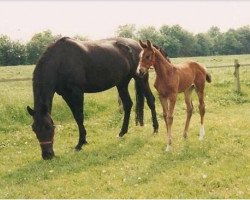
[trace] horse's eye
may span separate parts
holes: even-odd
[[[149,59],[150,57],[150,55],[148,55],[147,54],[146,59]]]

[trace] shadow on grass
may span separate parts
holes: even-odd
[[[74,174],[79,172],[86,171],[97,166],[102,166],[104,167],[108,165],[113,161],[118,161],[134,154],[138,151],[143,147],[145,143],[142,139],[138,138],[134,138],[134,140],[126,141],[117,141],[109,143],[99,148],[92,151],[87,151],[83,150],[80,152],[73,152],[73,150],[61,156],[58,156],[53,159],[48,161],[40,160],[28,163],[27,165],[7,174],[4,176],[2,178],[3,183],[11,182],[13,184],[24,184],[41,180],[50,180],[62,175],[67,175]]]

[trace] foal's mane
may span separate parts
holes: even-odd
[[[170,59],[167,53],[168,52],[166,52],[160,47],[154,44],[153,43],[153,47],[158,50],[163,57],[170,63],[171,63]]]
[[[158,57],[160,57],[160,59],[164,61],[164,67],[170,69],[169,73],[170,71],[171,75],[177,68],[173,65],[167,55],[166,57],[165,54],[161,53],[163,52],[165,53],[162,49],[155,45],[153,45],[154,50]]]

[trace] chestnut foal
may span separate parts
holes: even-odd
[[[198,96],[199,102],[199,110],[201,118],[200,137],[199,137],[202,141],[205,134],[204,125],[205,106],[204,101],[204,92],[205,82],[211,82],[211,76],[207,72],[205,68],[199,64],[195,62],[189,62],[185,63],[178,67],[174,65],[169,62],[170,60],[165,58],[162,53],[157,47],[156,49],[148,39],[146,45],[140,41],[139,42],[143,49],[140,55],[139,65],[137,69],[137,73],[142,76],[147,73],[149,68],[152,66],[154,67],[156,74],[156,79],[154,85],[157,90],[159,94],[160,101],[163,109],[163,114],[167,129],[167,146],[166,151],[170,151],[172,142],[172,135],[171,128],[173,121],[173,113],[178,93],[184,92],[185,97],[185,101],[187,109],[187,115],[185,127],[183,135],[184,138],[187,138],[188,129],[193,110],[193,106],[191,98],[191,94],[194,87],[195,88]]]

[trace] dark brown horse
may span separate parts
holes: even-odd
[[[186,139],[189,125],[193,110],[193,106],[191,98],[191,94],[194,87],[195,88],[198,96],[199,102],[199,109],[201,118],[200,137],[202,141],[205,133],[204,126],[204,117],[205,113],[204,94],[205,82],[211,82],[211,76],[207,73],[206,68],[195,62],[187,62],[179,66],[173,65],[170,61],[159,48],[154,47],[149,40],[146,45],[140,41],[140,44],[143,49],[142,53],[140,55],[140,59],[138,67],[137,72],[142,75],[147,74],[148,69],[152,66],[154,67],[156,74],[156,78],[154,86],[157,90],[159,94],[160,101],[162,105],[164,118],[166,124],[167,130],[167,146],[166,151],[171,150],[172,138],[172,134],[171,129],[173,121],[173,113],[178,93],[184,93],[185,97],[185,101],[187,108],[187,115],[185,128],[183,135]]]
[[[139,58],[139,54],[142,49],[136,41],[129,39],[121,38],[117,38],[95,41],[79,42],[66,37],[61,39],[49,46],[38,62],[35,68],[33,76],[34,110],[27,106],[28,113],[32,116],[34,121],[32,127],[39,141],[42,151],[42,158],[49,159],[54,156],[53,146],[54,130],[54,124],[51,115],[52,101],[55,92],[62,96],[71,110],[79,128],[79,141],[75,148],[77,150],[81,150],[83,144],[87,143],[86,138],[86,131],[84,125],[84,108],[83,104],[84,100],[84,93],[94,93],[106,90],[116,86],[124,108],[124,117],[122,127],[119,133],[120,138],[128,131],[128,126],[132,104],[128,89],[128,85],[131,79],[135,78],[136,94],[136,121],[143,125],[143,108],[144,96],[146,97],[148,105],[151,109],[154,132],[158,131],[158,125],[155,108],[155,100],[148,83],[148,76],[140,78],[136,74]]]

